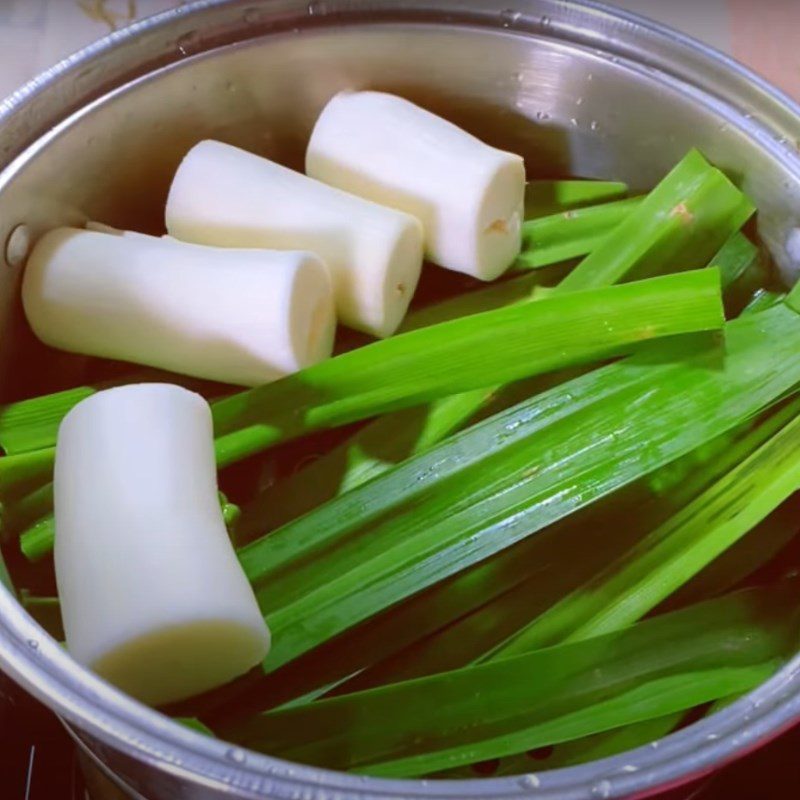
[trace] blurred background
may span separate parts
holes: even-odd
[[[644,15],[690,34],[746,63],[795,98],[800,99],[800,3],[796,0],[619,0],[609,3]],[[0,0],[0,97],[4,97],[25,81],[86,44],[109,32],[152,14],[185,4],[185,0]],[[509,0],[497,0],[499,7]]]
[[[800,0],[619,0],[612,4],[651,18],[693,36],[747,64],[795,99],[800,100]],[[26,81],[93,40],[150,15],[184,4],[181,0],[0,0],[0,100]],[[63,728],[50,713],[0,675],[0,800],[86,800],[87,794],[73,747]],[[665,796],[662,800],[773,800],[800,797],[800,728],[711,779]],[[96,786],[93,800],[118,797]],[[499,8],[509,0],[498,0]]]

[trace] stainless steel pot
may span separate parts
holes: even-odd
[[[507,9],[487,0],[252,0],[206,1],[182,7],[110,36],[50,70],[9,98],[0,108],[0,245],[23,223],[32,237],[51,226],[91,219],[158,230],[169,178],[183,152],[201,137],[216,137],[296,165],[317,110],[334,91],[346,87],[380,87],[418,100],[499,145],[524,154],[532,174],[623,178],[635,188],[648,186],[693,145],[735,176],[760,207],[762,232],[782,265],[787,266],[780,244],[800,215],[800,119],[796,105],[738,64],[678,34],[592,3],[527,0]],[[534,776],[462,782],[382,781],[311,769],[234,748],[192,732],[125,697],[75,665],[4,590],[0,590],[0,667],[65,719],[90,760],[125,792],[148,798],[421,798],[526,797],[570,799],[642,796],[697,778],[769,739],[800,718],[800,657],[747,698],[718,714],[650,746],[603,761]],[[33,345],[19,320],[16,292],[20,266],[0,264],[2,391],[7,397],[36,388],[36,377],[26,376],[25,363],[35,362],[35,372],[80,379],[83,360],[57,356]],[[11,251],[26,237],[17,229]]]

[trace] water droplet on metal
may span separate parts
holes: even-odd
[[[592,120],[590,124],[590,128],[593,132],[594,131],[598,130],[599,126],[599,124],[596,120]]]
[[[500,20],[503,27],[508,28],[516,24],[521,17],[521,12],[513,9],[504,9],[500,14]]]
[[[27,643],[30,648],[34,650],[37,650],[39,646],[39,642],[38,641],[33,639],[28,639]]]
[[[593,75],[592,73],[588,73],[586,77],[586,80],[590,82],[593,81]]]
[[[540,786],[541,782],[537,775],[533,774],[528,774],[521,777],[519,781],[520,786],[524,789],[535,789]]]
[[[324,0],[310,0],[307,6],[307,12],[309,16],[321,16],[327,14],[327,6]]]
[[[226,753],[226,757],[230,760],[238,764],[242,764],[245,763],[247,757],[245,751],[237,747],[233,747],[228,749]]]
[[[715,741],[719,739],[720,738],[719,734],[711,733],[706,736],[707,741]]]
[[[570,118],[570,124],[577,128],[578,125],[578,121],[575,117],[571,117],[573,118]]]
[[[194,50],[197,44],[198,38],[196,32],[191,31],[177,38],[176,45],[179,52],[183,57],[190,55]]]
[[[514,78],[517,83],[521,83],[523,80],[523,73],[521,72],[518,72],[514,73]]]
[[[659,740],[655,740],[651,742],[650,741],[650,745],[651,749],[656,749],[660,746],[660,742]]]
[[[583,104],[584,100],[584,98],[582,97],[578,97],[576,100],[576,105],[580,106],[581,105]]]
[[[629,774],[638,771],[638,767],[634,765],[626,765],[622,767],[620,771],[623,773],[627,773]]]
[[[31,243],[30,231],[27,225],[21,223],[12,230],[7,239],[5,249],[5,260],[9,267],[16,267],[22,264],[27,257]]]
[[[546,120],[550,119],[550,115],[546,112],[542,111],[537,111],[536,114],[536,119],[541,120]]]
[[[551,22],[551,20],[549,16],[545,15],[541,17],[541,26],[545,28],[550,26]]]
[[[611,796],[612,786],[608,780],[601,780],[592,787],[591,792],[592,796],[605,799]]]

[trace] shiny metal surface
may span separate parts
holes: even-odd
[[[0,105],[0,243],[22,222],[36,235],[52,225],[95,220],[158,231],[169,178],[185,149],[202,137],[215,137],[297,165],[317,110],[334,91],[347,87],[373,87],[399,92],[459,122],[494,144],[523,153],[532,174],[622,178],[636,188],[648,186],[693,145],[735,176],[760,206],[760,227],[778,257],[785,230],[800,219],[800,119],[795,105],[736,64],[681,36],[590,3],[531,0],[505,10],[489,0],[311,0],[197,2],[114,34],[43,75]],[[529,777],[462,782],[378,781],[307,768],[236,750],[184,728],[126,698],[82,670],[0,588],[0,667],[65,718],[98,758],[134,791],[148,798],[281,798],[536,797],[561,799],[648,795],[716,768],[800,719],[800,658],[744,700],[656,745],[599,762]],[[56,355],[34,345],[19,322],[16,288],[20,268],[0,264],[0,339],[4,344],[0,389],[7,397],[37,388],[19,365],[26,359],[58,379],[81,378],[84,360]]]

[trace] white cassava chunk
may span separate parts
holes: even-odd
[[[79,662],[142,701],[154,705],[179,700],[225,683],[262,661],[270,647],[270,634],[226,532],[218,499],[211,413],[202,396],[170,384],[135,384],[102,391],[79,403],[63,420],[58,435],[54,478],[55,538],[55,569],[68,651]]]
[[[45,235],[34,247],[25,270],[22,294],[27,319],[37,336],[48,345],[73,352],[133,362],[213,380],[250,386],[270,382],[330,356],[335,328],[335,315],[329,275],[321,261],[312,253],[262,250],[232,250],[191,245],[142,234],[116,235],[61,227]]]
[[[427,257],[438,265],[488,281],[497,277],[513,262],[520,249],[525,183],[523,158],[488,145],[449,122],[395,95],[372,91],[342,92],[329,101],[316,123],[306,154],[306,172],[311,176],[339,188],[416,216],[423,223]]]
[[[411,216],[340,191],[257,155],[216,141],[202,141],[188,152],[177,171],[168,196],[166,219],[168,234],[185,241],[229,247],[259,247],[303,249],[316,253],[330,269],[339,319],[350,327],[381,337],[392,334],[404,317],[418,281],[422,262],[422,232],[419,222]]]

